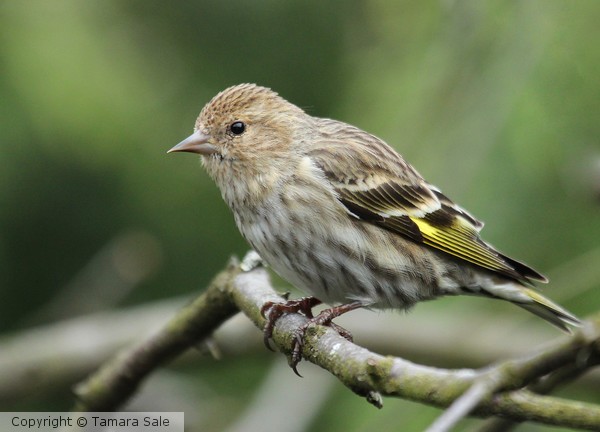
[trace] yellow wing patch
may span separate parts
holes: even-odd
[[[460,220],[456,219],[451,226],[443,226],[439,227],[431,224],[425,219],[409,217],[418,227],[423,237],[423,243],[454,256],[477,265],[493,271],[515,272],[512,268],[505,263],[503,259],[496,254],[479,239],[476,231],[461,224]]]

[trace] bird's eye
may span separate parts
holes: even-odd
[[[233,135],[240,135],[244,133],[246,127],[244,123],[240,121],[235,121],[237,122],[233,122],[230,126],[230,130]]]

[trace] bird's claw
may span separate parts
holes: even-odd
[[[341,336],[350,342],[353,342],[353,337],[350,331],[349,331],[335,323],[331,321],[327,324]]]
[[[302,358],[302,351],[304,344],[304,338],[306,330],[308,326],[300,326],[294,333],[294,337],[292,343],[292,351],[290,356],[288,360],[288,364],[297,376],[302,377],[302,375],[298,372],[297,367]]]
[[[268,349],[272,350],[269,341],[272,335],[275,323],[282,315],[289,313],[295,313],[300,312],[309,319],[294,331],[292,343],[292,348],[288,363],[296,375],[301,376],[297,370],[297,366],[302,358],[302,353],[305,341],[306,332],[309,327],[315,325],[322,325],[329,326],[341,336],[351,342],[353,339],[351,333],[342,327],[332,322],[333,319],[351,310],[358,308],[363,305],[359,302],[354,302],[326,309],[320,312],[317,316],[313,316],[311,308],[321,303],[319,300],[313,297],[306,297],[296,300],[290,300],[285,303],[281,303],[269,302],[265,303],[261,309],[261,314],[267,321],[264,327],[263,332],[264,342]]]
[[[281,316],[284,312],[280,309],[270,310],[278,303],[270,302],[270,301],[265,303],[262,307],[260,312],[262,317],[267,319],[263,329],[263,343],[270,351],[274,351],[269,341],[272,336],[273,331],[275,323]]]
[[[292,353],[290,356],[288,363],[296,375],[302,377],[298,371],[297,367],[302,359],[302,351],[304,347],[304,340],[306,336],[306,332],[310,326],[319,325],[329,326],[345,339],[352,343],[352,335],[349,331],[333,322],[332,320],[340,315],[338,308],[332,308],[330,309],[326,309],[315,317],[311,318],[294,331],[294,338],[292,342]]]
[[[261,316],[267,320],[263,329],[263,341],[265,345],[269,350],[274,351],[269,341],[271,339],[276,321],[284,314],[295,313],[299,312],[308,318],[313,318],[312,308],[322,302],[314,297],[305,297],[295,300],[287,300],[289,293],[285,293],[283,296],[286,301],[285,303],[272,302],[270,301],[265,303],[261,309]]]

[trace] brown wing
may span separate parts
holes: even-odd
[[[365,221],[483,268],[524,283],[534,280],[546,281],[545,277],[529,267],[502,254],[479,238],[479,231],[484,225],[454,203],[436,188],[430,185],[396,152],[381,140],[357,128],[331,120],[322,120],[323,145],[310,151],[309,155],[322,170],[338,194],[341,202],[353,215]]]

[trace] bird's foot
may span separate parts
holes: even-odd
[[[292,346],[292,351],[289,361],[289,365],[298,376],[301,376],[297,370],[297,365],[301,361],[306,331],[310,326],[319,325],[329,326],[341,336],[351,342],[353,339],[351,333],[342,327],[332,322],[332,320],[349,311],[362,307],[363,303],[357,301],[326,309],[321,312],[316,316],[313,316],[312,311],[313,307],[321,304],[321,301],[314,297],[305,297],[295,300],[289,300],[285,303],[266,302],[261,309],[261,315],[267,319],[267,321],[263,329],[264,344],[269,350],[273,350],[269,342],[276,322],[282,315],[292,313],[301,313],[309,319],[294,331]]]
[[[273,351],[269,341],[272,336],[273,330],[276,322],[282,315],[292,313],[301,313],[309,319],[313,319],[312,308],[322,303],[321,301],[314,297],[305,297],[294,300],[287,300],[287,296],[283,296],[287,301],[285,303],[267,302],[261,307],[261,315],[266,319],[266,323],[263,329],[263,338],[265,346],[270,350]]]

